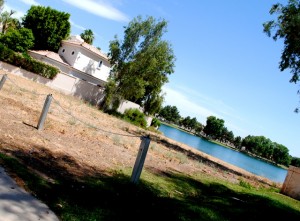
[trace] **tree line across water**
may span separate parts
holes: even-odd
[[[214,116],[207,117],[206,124],[204,125],[197,121],[195,117],[191,118],[190,116],[184,117],[180,116],[180,114],[176,106],[168,105],[161,109],[158,115],[157,114],[158,118],[167,123],[176,125],[180,128],[199,136],[212,140],[217,141],[221,143],[231,147],[251,154],[268,160],[274,163],[287,166],[291,165],[300,167],[300,158],[294,157],[289,154],[289,149],[283,145],[272,141],[270,139],[263,136],[257,136],[249,135],[243,138],[240,136],[235,136],[233,132],[229,130],[225,125],[225,121]]]

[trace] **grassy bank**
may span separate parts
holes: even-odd
[[[19,153],[21,157],[16,158],[0,153],[0,162],[12,176],[28,190],[44,202],[63,220],[165,220],[253,220],[272,216],[274,220],[300,220],[300,202],[279,193],[279,188],[256,188],[241,179],[239,183],[235,184],[216,179],[212,176],[202,174],[198,176],[186,176],[180,173],[163,173],[144,169],[139,185],[134,185],[129,182],[131,172],[130,168],[117,171],[96,171],[92,170],[84,176],[77,176],[53,163],[48,167],[47,163],[37,157],[26,158],[25,153]],[[78,170],[83,169],[78,166]]]

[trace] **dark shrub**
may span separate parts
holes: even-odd
[[[53,79],[59,72],[59,69],[50,65],[44,63],[36,60],[27,55],[25,56],[19,53],[17,53],[0,43],[0,60],[21,68],[34,73],[42,76],[49,79]]]
[[[152,126],[156,128],[160,126],[161,124],[161,123],[157,118],[153,118],[151,123],[151,127]]]
[[[146,128],[147,124],[144,113],[143,113],[137,109],[134,109],[130,108],[132,109],[127,109],[124,114],[124,119],[136,125],[141,127]]]

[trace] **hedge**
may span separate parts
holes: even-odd
[[[42,76],[49,79],[53,79],[59,72],[59,69],[50,65],[44,63],[36,60],[32,58],[26,54],[23,54],[17,53],[0,43],[0,60],[18,67],[22,68],[26,70]]]
[[[126,109],[124,113],[124,119],[134,124],[143,128],[146,128],[147,126],[147,122],[146,122],[144,113],[135,108],[129,108],[131,109]]]

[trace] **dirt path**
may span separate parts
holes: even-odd
[[[30,156],[37,156],[42,159],[46,159],[47,155],[51,154],[51,160],[47,159],[51,168],[52,161],[74,174],[86,174],[92,170],[109,172],[109,171],[133,167],[140,143],[140,136],[144,134],[151,134],[151,143],[145,163],[145,169],[162,172],[175,171],[190,175],[198,174],[215,176],[231,182],[238,182],[242,177],[254,186],[275,185],[272,181],[254,175],[246,171],[217,159],[188,146],[174,141],[156,133],[145,131],[128,123],[106,114],[74,97],[65,95],[46,86],[24,78],[8,73],[9,78],[0,92],[0,151],[8,153],[24,159],[30,159]],[[53,99],[43,131],[36,130],[37,125],[45,99],[48,94],[53,94]]]

